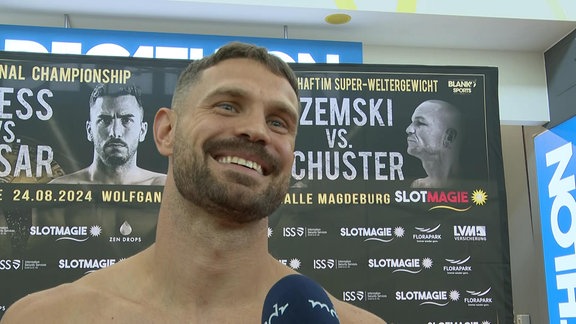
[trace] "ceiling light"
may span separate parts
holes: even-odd
[[[332,14],[325,17],[325,21],[330,24],[334,24],[336,25],[340,24],[344,24],[348,23],[351,19],[351,16],[347,14],[344,14],[341,13],[337,14]]]

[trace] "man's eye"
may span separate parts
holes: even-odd
[[[272,126],[276,127],[280,127],[284,128],[286,127],[286,123],[282,122],[284,121],[278,120],[272,120],[269,122]]]
[[[99,118],[97,121],[98,125],[99,124],[109,125],[110,124],[112,119],[110,118]]]
[[[235,106],[229,103],[220,103],[215,106],[217,107],[224,110],[230,111],[234,111],[236,110]]]
[[[124,125],[131,123],[134,120],[131,118],[127,117],[123,117],[121,120]]]
[[[286,132],[288,131],[290,127],[288,123],[285,121],[281,119],[270,119],[268,122],[269,125],[275,130],[281,132]]]

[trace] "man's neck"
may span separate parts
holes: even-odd
[[[439,154],[434,156],[430,156],[425,159],[422,159],[422,165],[429,178],[433,179],[436,181],[442,181],[447,179],[453,175],[457,169],[458,166],[455,158],[449,155],[449,152],[445,152],[445,155]]]
[[[190,206],[188,201],[172,204],[164,200],[160,213],[156,244],[151,248],[152,275],[161,286],[170,288],[173,301],[188,307],[209,307],[209,305],[223,305],[227,303],[251,302],[249,296],[254,298],[252,302],[261,302],[266,292],[275,281],[282,276],[283,267],[268,254],[267,235],[267,219],[247,224],[226,224],[198,208]],[[165,198],[175,196],[164,193]]]
[[[102,161],[96,160],[88,167],[91,180],[98,183],[121,184],[129,184],[134,178],[135,174],[138,170],[135,159],[132,159],[126,163],[122,165],[114,166],[105,165]]]

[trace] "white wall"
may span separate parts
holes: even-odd
[[[364,46],[364,63],[391,64],[455,65],[482,66],[494,66],[498,68],[499,74],[499,89],[500,117],[502,125],[542,125],[549,121],[548,102],[543,53],[507,52],[469,50],[414,48],[399,48],[379,46]]]

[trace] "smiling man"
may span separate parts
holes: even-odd
[[[156,114],[154,126],[155,139],[158,151],[169,158],[168,172],[159,214],[155,244],[128,259],[87,275],[75,282],[30,295],[16,303],[5,313],[2,323],[29,323],[38,321],[60,323],[100,323],[104,322],[133,323],[261,323],[265,299],[274,284],[296,272],[277,261],[268,251],[268,217],[280,204],[289,186],[299,111],[298,89],[295,77],[288,65],[262,48],[232,42],[213,55],[190,64],[178,81],[172,103],[172,109],[162,108]],[[385,323],[375,315],[330,296],[340,323]]]
[[[88,167],[67,175],[54,179],[49,183],[66,184],[123,184],[146,185],[164,185],[166,175],[144,169],[137,166],[137,151],[139,143],[144,141],[149,126],[143,119],[143,109],[140,91],[136,86],[130,86],[118,88],[117,86],[100,84],[93,91],[90,98],[90,118],[86,123],[86,134],[88,141],[92,142],[94,147],[93,161]]]
[[[414,188],[436,188],[453,186],[457,183],[460,172],[460,149],[462,142],[463,134],[461,113],[456,106],[441,100],[428,100],[421,103],[413,112],[411,124],[406,128],[407,138],[407,153],[421,160],[424,169],[428,177],[414,180],[410,186]]]

